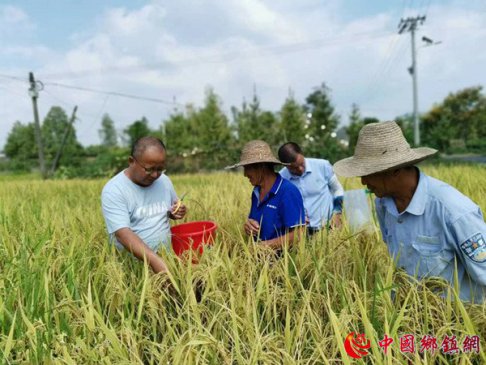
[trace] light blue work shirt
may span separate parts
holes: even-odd
[[[398,266],[404,268],[408,274],[419,279],[432,276],[441,277],[454,286],[454,269],[456,261],[460,299],[477,303],[483,302],[486,297],[486,227],[480,207],[453,187],[441,181],[428,176],[420,172],[418,185],[410,203],[404,212],[399,214],[393,199],[389,197],[376,198],[376,209],[383,238],[391,255],[395,258]]]
[[[325,159],[305,158],[305,170],[301,176],[292,174],[286,166],[280,170],[280,175],[288,180],[298,188],[302,195],[307,216],[309,220],[309,227],[318,229],[325,225],[332,218],[334,206],[333,202],[335,197],[330,188],[331,180],[335,175],[331,164]]]
[[[129,228],[143,240],[153,251],[157,251],[162,244],[166,249],[170,249],[170,227],[168,213],[173,203],[177,201],[177,196],[169,178],[163,174],[149,186],[145,187],[140,186],[131,181],[122,171],[107,182],[102,191],[101,197],[103,214],[111,243],[115,243],[118,248],[124,248],[116,239],[114,233],[121,228]]]

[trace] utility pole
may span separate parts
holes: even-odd
[[[53,175],[57,167],[58,162],[61,156],[62,152],[63,149],[72,126],[76,118],[77,106],[75,106],[72,113],[70,120],[66,126],[63,137],[62,142],[57,152],[54,160],[52,165],[50,174]]]
[[[401,19],[397,29],[399,29],[398,34],[401,34],[405,31],[409,31],[411,34],[412,63],[412,66],[408,70],[412,76],[413,82],[413,108],[414,130],[414,142],[415,146],[420,146],[420,129],[418,111],[418,97],[417,74],[416,54],[415,41],[415,32],[419,24],[421,25],[425,22],[426,16],[418,16],[414,18],[409,17],[405,19]]]
[[[45,167],[45,163],[43,145],[41,132],[39,118],[37,103],[37,99],[39,94],[39,91],[43,89],[42,83],[36,82],[34,76],[31,71],[29,74],[29,80],[30,84],[29,93],[32,99],[33,108],[34,116],[34,123],[36,140],[38,149],[39,163],[40,171],[43,179],[47,179],[47,172]]]

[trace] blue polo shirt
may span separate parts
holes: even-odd
[[[309,226],[313,228],[320,228],[325,225],[332,218],[334,206],[334,196],[330,189],[330,183],[334,173],[332,166],[326,159],[305,158],[305,170],[301,176],[292,174],[286,167],[279,172],[284,178],[288,180],[298,188],[301,193],[304,200],[304,204],[309,220]]]
[[[454,286],[454,269],[456,264],[460,299],[480,303],[486,299],[486,225],[480,208],[467,197],[451,186],[441,181],[420,173],[418,185],[411,201],[405,211],[399,214],[393,199],[389,197],[376,198],[376,210],[383,238],[391,255],[395,258],[397,265],[404,268],[408,274],[421,279],[425,277],[436,276],[443,278]]]
[[[260,192],[260,187],[255,187],[252,193],[252,203],[249,218],[257,221],[260,225],[260,229],[259,236],[255,240],[269,240],[286,234],[289,229],[298,226],[305,225],[305,214],[302,196],[297,188],[278,174],[276,180],[268,194],[267,194],[261,202],[259,198]]]

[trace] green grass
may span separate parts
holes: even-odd
[[[172,180],[178,192],[188,192],[185,202],[189,209],[187,220],[213,219],[219,224],[217,241],[196,267],[165,255],[174,279],[169,287],[167,278],[153,274],[146,266],[108,246],[100,205],[100,192],[105,181],[97,180],[43,181],[31,178],[1,178],[0,207],[0,344],[4,364],[96,364],[100,363],[127,364],[272,364],[405,363],[456,364],[486,364],[486,352],[445,356],[441,353],[407,356],[399,352],[398,337],[408,332],[420,336],[431,334],[441,339],[445,334],[457,336],[460,346],[464,335],[479,335],[484,348],[486,335],[486,305],[467,305],[451,298],[441,299],[432,293],[433,288],[444,284],[436,278],[416,285],[403,272],[395,269],[377,229],[371,236],[351,236],[347,229],[323,234],[292,249],[278,261],[268,252],[255,249],[242,234],[242,225],[249,211],[251,186],[241,174],[215,173],[214,174],[173,176]],[[486,172],[483,167],[459,166],[427,166],[426,172],[457,187],[486,210]],[[370,355],[356,362],[345,353],[343,343],[346,335],[352,331],[365,334],[371,341]],[[385,333],[395,340],[386,356],[378,345]],[[343,181],[346,189],[361,187],[357,178]],[[396,291],[396,301],[391,301],[391,288]]]

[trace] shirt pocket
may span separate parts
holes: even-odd
[[[442,277],[449,276],[447,268],[451,265],[454,257],[454,252],[445,248],[443,244],[440,242],[440,238],[435,236],[419,236],[412,242],[412,247],[414,252],[416,268],[416,271],[419,278],[434,276],[440,276]]]

